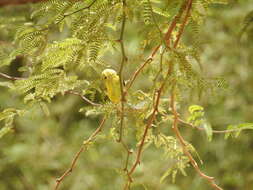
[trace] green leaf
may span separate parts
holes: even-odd
[[[203,162],[199,154],[195,148],[190,144],[188,144],[187,147],[190,151],[196,155],[199,160],[202,165],[203,163]]]
[[[212,128],[210,124],[211,123],[206,122],[204,124],[203,122],[203,127],[207,136],[209,142],[210,141],[212,140],[213,133]]]
[[[160,183],[162,183],[165,179],[166,178],[172,173],[172,168],[169,168],[163,175],[160,179]]]
[[[236,133],[232,136],[236,137],[234,138],[238,137],[241,131],[244,130],[248,129],[253,130],[253,123],[241,123],[243,124],[233,125],[229,125],[227,128],[227,130],[235,130],[227,133],[226,133],[224,138],[226,139],[234,133]]]
[[[4,128],[0,129],[0,138],[1,138],[8,133],[12,131],[12,127],[2,127]]]
[[[204,108],[198,105],[191,105],[191,107],[190,105],[188,109],[191,114],[192,114],[197,111],[203,111],[204,109]]]
[[[198,105],[192,105],[190,106],[189,106],[188,110],[190,113],[191,114],[187,119],[188,122],[193,123],[194,126],[199,126],[204,123],[204,108]]]
[[[227,130],[233,130],[234,128],[234,126],[233,125],[229,125],[227,128]],[[225,137],[223,138],[227,139],[231,134],[231,132],[227,132],[229,133],[225,133]]]
[[[50,115],[50,112],[48,107],[46,103],[44,102],[40,102],[40,106],[45,115],[48,116]]]
[[[14,108],[8,108],[6,109],[1,112],[0,113],[0,121],[3,121],[4,125],[0,130],[0,138],[1,138],[8,133],[12,131],[12,126],[14,121],[14,117],[18,115],[19,116],[23,115],[24,113],[24,111],[22,110],[17,110]]]

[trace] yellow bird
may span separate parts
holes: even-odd
[[[106,69],[102,72],[102,76],[107,90],[107,95],[112,102],[115,103],[119,103],[121,99],[120,81],[116,71],[112,69]]]

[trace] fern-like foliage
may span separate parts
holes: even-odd
[[[20,27],[17,32],[15,36],[15,43],[20,47],[15,51],[11,54],[14,55],[18,55],[22,54],[27,55],[32,55],[40,53],[42,51],[46,44],[46,39],[47,31],[38,29],[33,26],[29,26],[30,25],[28,22],[28,26],[24,26]]]
[[[152,14],[153,9],[152,11],[152,6],[149,0],[144,0],[143,3],[143,16],[145,24],[150,24],[152,21],[152,15],[153,13]]]
[[[168,170],[164,173],[160,180],[160,182],[163,182],[167,176],[171,175],[173,183],[174,181],[175,183],[175,179],[178,172],[181,172],[185,177],[186,175],[185,168],[188,167],[189,167],[189,160],[184,154],[181,147],[180,146],[175,138],[171,136],[166,136],[162,134],[158,134],[158,135],[153,137],[153,142],[157,148],[162,148],[164,151],[165,156],[170,159],[171,165]],[[189,144],[189,148],[191,147]]]
[[[14,108],[8,108],[6,109],[1,112],[0,113],[0,121],[2,126],[0,126],[0,138],[1,138],[5,135],[13,130],[13,126],[14,118],[17,116],[21,116],[25,113],[24,112],[23,110],[18,110]]]
[[[74,3],[73,1],[59,0],[47,0],[38,5],[38,6],[34,12],[32,13],[31,18],[36,18],[45,17],[46,14],[47,19],[45,20],[47,24],[55,23],[59,23],[64,17],[64,15],[71,7]]]
[[[59,93],[63,93],[69,90],[71,90],[80,85],[81,85],[81,81],[77,80],[77,77],[73,76],[66,76],[66,75],[63,70],[59,69],[51,69],[43,72],[43,74],[37,74],[34,76],[29,77],[28,79],[18,80],[15,83],[16,88],[19,92],[26,93],[28,94],[24,97],[25,102],[30,101],[36,100],[36,99],[40,101],[43,100],[50,101],[50,99]]]
[[[44,71],[47,69],[51,69],[56,68],[62,66],[65,68],[69,65],[73,64],[73,63],[77,62],[79,55],[84,48],[81,40],[74,38],[68,38],[61,42],[57,42],[50,44],[50,45],[45,52],[42,57],[42,71]]]
[[[0,42],[0,67],[2,67],[10,64],[12,60],[13,60],[17,57],[15,56],[11,56],[10,54],[13,50],[13,49],[12,45],[6,42],[2,42],[2,43]]]
[[[121,129],[124,137],[132,140],[130,144],[138,154],[142,152],[141,146],[147,147],[152,144],[164,150],[164,158],[171,162],[170,166],[161,179],[162,181],[171,174],[173,181],[179,172],[186,176],[185,168],[189,166],[190,160],[185,154],[185,149],[191,153],[197,153],[190,143],[185,142],[185,147],[175,138],[163,132],[163,125],[171,126],[171,121],[175,120],[176,113],[171,110],[175,101],[180,104],[182,99],[191,92],[196,93],[200,98],[203,93],[213,92],[217,89],[224,89],[228,87],[226,81],[220,77],[209,78],[203,75],[200,55],[202,42],[198,40],[199,35],[210,4],[218,1],[212,0],[195,0],[189,8],[186,1],[176,0],[171,1],[155,0],[135,0],[131,1],[113,0],[46,0],[41,3],[33,6],[33,12],[30,18],[19,25],[14,38],[14,43],[6,47],[0,47],[0,66],[6,66],[19,55],[27,57],[20,69],[23,77],[15,79],[14,86],[8,85],[24,96],[24,102],[39,103],[45,114],[49,116],[50,112],[45,102],[50,102],[59,94],[73,93],[84,99],[88,97],[89,101],[79,111],[84,113],[85,117],[92,117],[96,118],[100,115],[105,115],[111,119],[111,127],[109,131],[110,140],[118,141]],[[126,90],[126,101],[122,101],[120,105],[109,102],[101,73],[107,67],[122,71],[120,78],[125,78],[134,81],[131,87],[122,85],[122,91]],[[194,105],[189,108],[189,123],[199,128],[204,129],[210,141],[213,133],[211,126],[204,117],[204,112],[201,106]],[[0,113],[0,120],[13,121],[14,116],[20,113],[14,110],[7,110]],[[190,35],[192,43],[180,37],[185,30]],[[5,127],[0,132],[4,134],[10,129]],[[170,43],[165,42],[164,36],[169,36]],[[173,92],[176,97],[175,100],[169,98]],[[137,160],[137,164],[141,161]]]

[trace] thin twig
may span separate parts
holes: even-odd
[[[165,40],[166,46],[169,47],[170,47],[170,41],[172,33],[176,26],[178,22],[181,18],[183,13],[186,8],[187,2],[189,1],[185,1],[182,5],[178,13],[174,18],[171,23],[170,26],[167,31],[164,38]]]
[[[174,119],[173,123],[172,128],[182,147],[182,149],[184,153],[188,158],[191,164],[199,175],[203,178],[207,180],[214,189],[218,190],[222,190],[222,188],[217,185],[214,180],[214,177],[212,177],[208,176],[201,171],[197,163],[194,159],[189,151],[188,152],[187,146],[184,139],[181,134],[178,128],[179,116],[175,106],[175,85],[174,83],[172,90],[171,98],[170,102],[170,106],[173,114],[174,115]],[[192,0],[188,0],[186,4],[187,4],[186,11],[186,15],[184,19],[183,23],[181,27],[178,35],[174,45],[174,48],[176,48],[178,44],[180,38],[182,34],[188,18],[190,14],[191,4],[192,4]]]
[[[212,130],[212,133],[222,134],[226,133],[237,132],[243,130],[239,128],[237,129],[221,130]],[[194,125],[183,120],[179,118],[178,121],[183,124],[186,125],[187,125],[195,129],[202,131],[206,130],[205,129],[201,127],[194,126]],[[252,130],[252,128],[247,128],[250,129]],[[245,127],[244,129],[246,129]]]
[[[86,150],[88,144],[95,140],[96,136],[101,132],[103,127],[106,120],[106,116],[104,116],[104,117],[100,123],[99,126],[92,134],[88,139],[84,141],[80,149],[75,155],[71,163],[70,167],[66,170],[62,176],[57,179],[56,180],[56,184],[54,190],[57,190],[62,182],[65,178],[67,176],[72,172],[82,152]]]
[[[76,95],[80,97],[86,102],[92,105],[93,106],[101,106],[101,104],[98,104],[93,102],[81,94],[77,92],[70,90],[65,93]]]
[[[133,181],[130,175],[129,174],[128,167],[130,155],[134,152],[131,150],[130,150],[123,140],[122,138],[121,141],[122,142],[120,142],[125,150],[126,150],[127,154],[125,164],[123,170],[126,174],[128,179],[127,181],[133,182],[131,181]]]
[[[190,11],[192,6],[192,1],[194,0],[188,0],[186,11],[186,13],[181,26],[177,35],[176,40],[174,44],[174,48],[176,48],[180,39],[182,35],[188,19],[190,15]]]
[[[165,85],[172,71],[172,64],[170,64],[168,70],[165,80],[164,80],[159,89],[158,89],[156,94],[157,94],[155,101],[155,105],[154,105],[152,113],[149,120],[148,121],[145,127],[144,131],[140,144],[138,148],[136,159],[132,167],[129,172],[129,176],[131,176],[135,170],[137,166],[140,162],[141,158],[141,155],[144,145],[148,132],[149,129],[153,123],[156,117],[156,113],[158,112],[158,108],[160,101],[161,96]]]
[[[0,72],[0,77],[3,78],[14,81],[17,80],[21,80],[26,78],[18,77],[14,77]]]
[[[163,34],[156,20],[152,6],[151,2],[149,1],[151,0],[148,0],[148,3],[151,9],[151,16],[156,28],[157,28],[158,31],[160,35],[162,41],[163,35]]]
[[[147,64],[153,61],[153,57],[155,56],[161,45],[157,45],[159,46],[156,46],[153,50],[151,54],[141,66],[135,71],[130,80],[127,84],[125,92],[125,96],[126,95],[129,89],[130,89],[134,82],[137,77]]]
[[[166,52],[166,48],[164,48],[161,53],[160,56],[159,66],[159,70],[156,75],[154,79],[153,80],[153,88],[151,89],[154,89],[156,85],[156,82],[161,73],[162,73],[163,69],[163,61],[164,53]]]
[[[126,95],[129,89],[130,89],[137,77],[145,67],[147,64],[152,62],[154,57],[160,48],[162,44],[159,44],[153,49],[150,55],[144,62],[133,74],[128,83],[126,87],[125,94],[123,95]],[[170,40],[172,33],[172,32],[176,26],[177,23],[180,19],[182,15],[185,8],[186,8],[186,2],[184,3],[183,3],[178,14],[175,16],[170,25],[168,28],[167,32],[165,33],[164,37],[166,44],[167,47],[170,47]]]
[[[127,60],[126,51],[125,53],[124,37],[126,22],[126,15],[125,11],[126,7],[126,0],[122,0],[122,21],[119,41],[121,49],[121,57],[122,55],[121,62],[119,72],[120,87],[121,95],[121,101],[120,120],[120,124],[119,137],[118,142],[120,142],[127,153],[127,157],[125,163],[124,169],[123,170],[127,173],[128,177],[128,181],[132,181],[131,177],[128,174],[128,168],[129,158],[132,153],[132,151],[131,151],[123,140],[122,138],[124,127],[124,123],[125,101],[126,101],[125,97],[123,81],[123,71],[125,64]]]
[[[138,164],[140,163],[141,155],[146,138],[149,129],[154,121],[156,117],[156,113],[158,112],[158,108],[162,92],[168,78],[172,71],[172,64],[170,64],[168,70],[166,78],[160,87],[157,92],[157,95],[155,100],[155,104],[153,108],[153,112],[152,112],[149,120],[145,127],[142,139],[138,148],[136,159],[132,167],[129,172],[129,176],[131,176],[135,170]],[[187,1],[182,5],[182,6],[179,12],[174,18],[167,31],[164,38],[166,42],[166,46],[169,47],[170,45],[170,39],[173,31],[179,19],[181,18],[182,14],[186,7]],[[161,46],[161,44],[154,48],[149,58],[136,70],[126,88],[125,94],[132,85],[139,74],[142,70],[148,63],[152,62],[153,58]],[[129,180],[129,187],[131,183]]]
[[[173,123],[172,128],[175,134],[181,145],[182,149],[184,153],[188,158],[191,164],[199,175],[200,176],[208,181],[213,188],[217,190],[222,190],[222,188],[217,185],[214,180],[214,177],[212,177],[208,176],[201,171],[197,163],[194,159],[193,157],[187,148],[187,146],[184,139],[181,134],[178,128],[179,117],[177,116],[179,115],[177,112],[175,105],[175,93],[174,88],[173,88],[171,96],[171,101],[170,99],[171,105],[171,109],[174,116],[174,120]]]
[[[133,151],[129,149],[127,145],[122,141],[121,142],[124,148],[127,152],[127,156],[124,169],[122,170],[127,171],[128,169],[128,165],[130,153],[131,155],[133,153]]]
[[[122,57],[119,72],[120,87],[121,95],[121,104],[120,121],[120,126],[119,137],[118,142],[121,142],[122,138],[123,129],[124,127],[124,107],[125,97],[123,81],[122,73],[123,71],[125,62],[127,59],[125,51],[124,40],[124,36],[126,21],[126,15],[125,11],[126,5],[126,1],[124,0],[122,0],[122,11],[123,17],[119,40],[120,44]]]

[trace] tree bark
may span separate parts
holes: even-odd
[[[35,3],[43,1],[44,0],[0,0],[0,7],[6,6],[9,5],[17,5],[31,3]]]

